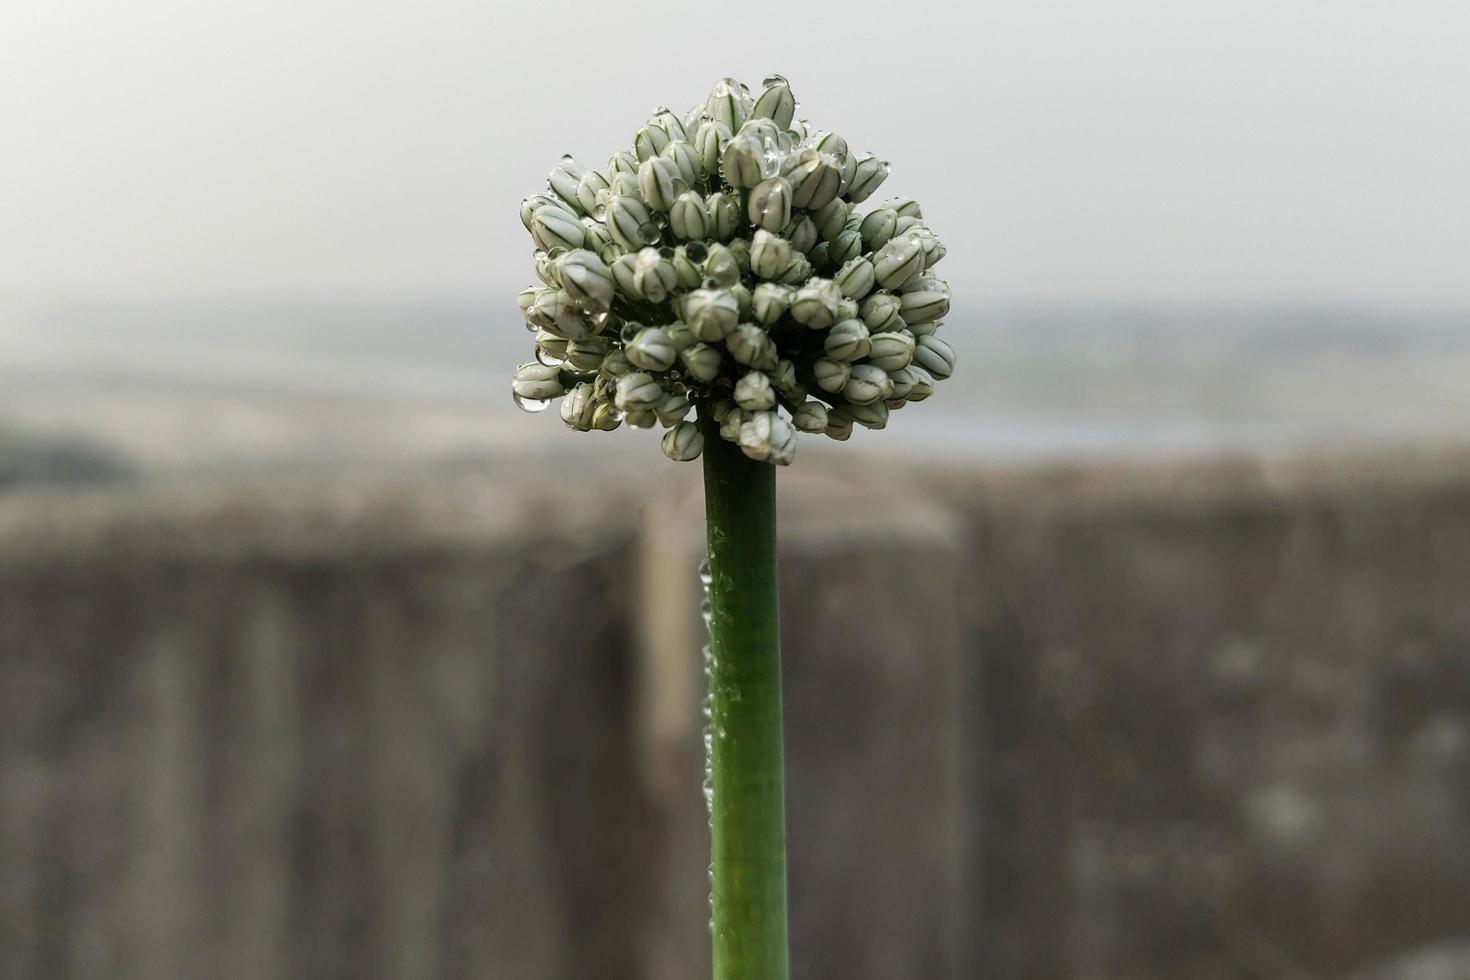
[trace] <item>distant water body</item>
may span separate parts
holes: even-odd
[[[1382,444],[1470,442],[1470,315],[1327,309],[1036,309],[978,310],[944,328],[959,354],[959,372],[930,401],[897,412],[885,436],[857,435],[854,446],[923,455],[1014,459],[1334,450]],[[560,451],[593,449],[550,418],[513,422],[507,379],[512,366],[529,356],[529,340],[513,310],[439,306],[377,308],[280,302],[114,309],[95,307],[54,308],[0,319],[0,426],[25,427],[62,419],[70,429],[107,441],[139,405],[155,420],[218,402],[291,405],[304,426],[332,426],[346,404],[362,413],[420,411],[425,419],[455,419],[455,430],[473,434],[482,419],[484,438],[465,449],[492,452],[501,440],[519,446],[530,432]]]

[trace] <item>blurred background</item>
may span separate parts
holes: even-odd
[[[0,18],[0,977],[691,978],[707,963],[695,565],[703,549],[698,469],[665,462],[648,431],[583,435],[513,409],[507,377],[530,350],[512,297],[535,277],[516,207],[564,152],[599,166],[660,105],[695,105],[720,76],[788,75],[806,116],[894,164],[884,195],[915,196],[946,246],[959,372],[932,399],[842,446],[807,436],[781,487],[794,976],[864,978],[1470,978],[1470,102],[1470,10],[1454,0],[1186,4],[1153,0],[701,7],[684,3],[200,3],[5,0]]]

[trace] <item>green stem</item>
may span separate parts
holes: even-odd
[[[737,448],[719,437],[712,419],[705,418],[704,472],[710,581],[711,698],[713,961],[714,980],[788,980],[782,711],[776,565],[775,466],[750,460]]]

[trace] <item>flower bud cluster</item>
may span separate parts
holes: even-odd
[[[847,440],[855,425],[881,430],[892,412],[927,397],[954,370],[954,351],[937,334],[950,303],[950,287],[932,271],[946,251],[912,199],[895,199],[859,214],[856,205],[869,199],[889,175],[889,165],[871,154],[854,154],[840,136],[808,127],[784,77],[771,76],[756,97],[732,78],[719,81],[704,103],[681,116],[662,108],[634,135],[632,149],[615,152],[604,170],[587,169],[568,156],[551,172],[548,191],[524,200],[520,215],[536,246],[535,270],[540,283],[521,292],[517,300],[535,344],[535,358],[515,370],[512,393],[520,407],[538,412],[560,397],[562,420],[577,431],[663,425],[662,449],[672,460],[694,460],[715,432],[754,459],[782,465],[792,462],[798,431]]]

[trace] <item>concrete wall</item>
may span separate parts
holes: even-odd
[[[683,978],[702,975],[707,954],[695,563],[700,552],[699,497],[690,472],[655,486],[548,466],[507,473],[351,474],[188,486],[14,492],[0,501],[0,977],[30,978]],[[806,466],[783,475],[782,526],[794,976],[852,978],[1436,977],[1413,964],[1456,962],[1470,931],[1470,461],[1422,456],[1342,463],[985,474]]]

